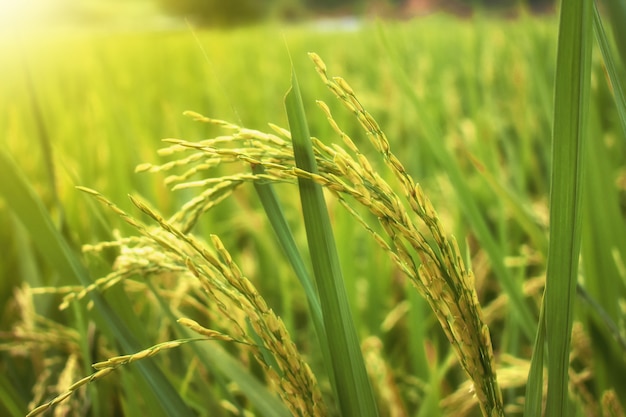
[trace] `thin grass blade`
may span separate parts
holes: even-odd
[[[524,417],[533,417],[542,415],[543,397],[543,385],[544,380],[543,376],[544,370],[545,348],[545,338],[546,334],[545,327],[545,304],[542,302],[540,313],[539,323],[531,360],[531,364],[526,387],[524,411]]]
[[[622,63],[626,63],[626,25],[623,24],[626,22],[626,3],[622,0],[602,0],[601,4],[605,6],[607,11],[607,14],[611,21],[611,25],[613,32],[613,37],[621,58]]]
[[[260,200],[270,223],[277,236],[278,240],[294,270],[305,292],[307,299],[310,304],[311,310],[316,328],[324,333],[322,312],[314,282],[309,275],[303,260],[296,245],[295,240],[285,217],[284,212],[273,188],[271,184],[264,184],[256,181],[254,185]],[[264,172],[263,166],[256,165],[252,167],[253,173],[260,174]],[[317,324],[322,325],[318,329]]]
[[[319,294],[327,336],[327,341],[331,354],[332,366],[336,380],[336,394],[342,416],[377,416],[378,412],[371,385],[365,367],[359,341],[350,310],[328,213],[321,187],[311,179],[299,178],[300,196],[309,247]],[[285,104],[292,136],[295,159],[299,169],[315,174],[317,169],[304,109],[296,76],[292,69],[292,85],[285,98]]]
[[[616,63],[617,59],[613,59],[614,55],[611,50],[597,6],[595,1],[593,5],[594,19],[594,32],[601,51],[614,97],[618,113],[622,128],[622,132],[626,137],[626,99],[624,89],[622,85]]]
[[[271,184],[264,184],[257,181],[254,185],[267,217],[285,254],[293,269],[303,288],[309,304],[309,308],[320,345],[326,363],[331,363],[331,355],[326,342],[327,338],[323,320],[322,311],[315,284],[309,274],[297,247],[294,238],[284,214],[282,207]],[[260,174],[264,172],[263,166],[253,164],[252,169],[253,173]],[[335,387],[335,379],[331,369],[329,367],[331,384]]]

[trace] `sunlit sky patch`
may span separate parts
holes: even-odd
[[[0,0],[0,35],[20,33],[36,31],[45,32],[54,28],[80,27],[84,29],[95,26],[133,26],[152,21],[159,14],[154,1],[150,0]]]
[[[61,2],[37,0],[0,0],[0,30],[4,31],[20,28],[33,27],[46,21],[51,15],[56,13]]]

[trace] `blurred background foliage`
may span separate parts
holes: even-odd
[[[332,18],[351,16],[362,16],[401,19],[406,19],[439,11],[466,16],[471,15],[473,11],[479,10],[512,16],[523,10],[539,13],[554,12],[555,0],[281,0],[234,0],[226,2],[215,0],[114,0],[110,1],[94,0],[57,0],[53,1],[28,0],[9,6],[0,5],[0,32],[13,29],[16,23],[22,23],[26,20],[34,26],[43,22],[64,27],[71,26],[92,27],[105,24],[108,29],[115,25],[141,27],[181,24],[186,20],[198,26],[233,27],[258,23],[269,20],[295,22],[319,17]],[[28,17],[24,16],[23,10],[28,10]]]
[[[381,15],[385,17],[395,17],[406,18],[414,15],[443,9],[452,12],[466,14],[472,9],[481,8],[497,11],[510,11],[516,8],[529,8],[536,11],[549,10],[555,5],[555,0],[264,0],[260,1],[244,0],[237,0],[226,3],[214,0],[210,1],[198,0],[157,0],[160,7],[169,14],[180,16],[185,16],[200,22],[211,25],[238,24],[259,21],[269,16],[292,20],[311,16],[311,14],[327,14],[331,15],[352,14],[360,14]]]

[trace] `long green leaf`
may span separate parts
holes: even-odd
[[[623,134],[626,135],[626,99],[624,89],[618,72],[616,63],[613,56],[596,3],[594,2],[593,12],[594,10],[594,32],[603,57],[615,100],[617,110],[621,124]]]
[[[43,257],[58,274],[73,278],[82,285],[87,286],[92,282],[88,272],[77,255],[72,250],[63,237],[55,227],[47,211],[12,159],[4,151],[0,151],[0,194],[31,235],[34,243]],[[166,414],[172,416],[189,416],[193,415],[171,384],[152,360],[145,360],[137,363],[137,367],[154,392],[154,396]],[[91,293],[97,312],[103,317],[102,323],[106,323],[117,340],[127,352],[137,352],[143,349],[123,322],[102,296],[98,293]]]
[[[315,285],[308,273],[306,267],[297,247],[295,240],[292,234],[279,201],[271,184],[264,184],[256,181],[254,185],[265,212],[275,232],[279,242],[294,270],[304,290],[309,303],[316,329],[321,332],[320,336],[325,334],[323,323],[322,312]],[[253,173],[259,174],[264,172],[263,166],[256,165],[252,167]]]
[[[592,12],[590,1],[564,0],[561,5],[556,74],[550,198],[550,237],[547,268],[545,304],[548,362],[548,392],[546,413],[549,417],[571,415],[568,405],[568,381],[570,338],[572,326],[580,247],[581,225],[581,197],[583,162],[583,140],[586,132],[590,78]]]
[[[612,23],[613,35],[622,63],[626,64],[626,25],[623,24],[626,22],[626,3],[622,0],[603,0],[602,4],[606,7],[608,16]]]
[[[328,212],[321,187],[309,178],[299,178],[300,196],[310,252],[321,303],[333,368],[336,380],[336,394],[342,415],[347,417],[356,416],[365,417],[379,415],[371,386],[366,371],[357,333],[353,321],[338,258]],[[304,109],[296,76],[292,69],[292,85],[285,98],[285,104],[291,132],[296,163],[299,169],[315,174],[317,169]]]
[[[322,311],[319,299],[315,285],[308,272],[303,259],[299,252],[294,238],[284,214],[283,210],[272,185],[261,183],[257,181],[254,185],[269,221],[286,256],[291,265],[303,288],[309,304],[309,308],[325,362],[331,364],[331,354],[329,350],[326,332],[324,325]],[[260,174],[264,172],[263,166],[253,164],[252,169],[253,173]],[[329,368],[329,377],[334,390],[335,388],[335,378],[331,368]]]

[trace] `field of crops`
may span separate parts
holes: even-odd
[[[473,416],[490,409],[515,416],[523,413],[548,261],[550,187],[558,22],[555,16],[501,20],[477,17],[469,21],[436,15],[406,23],[366,23],[352,31],[324,30],[311,26],[248,28],[230,32],[188,31],[61,34],[1,40],[0,127],[2,191],[0,204],[0,415],[20,416],[53,399],[53,415],[297,415],[348,415],[350,401],[333,357],[344,357],[359,380],[355,352],[323,341],[346,310],[323,306],[324,318],[316,314],[317,291],[325,298],[309,222],[299,199],[306,181],[324,185],[334,240],[360,350],[380,416]],[[618,415],[626,397],[625,362],[626,239],[624,219],[626,143],[600,54],[593,51],[580,225],[582,246],[570,355],[569,390],[573,415]],[[285,128],[294,131],[295,96],[284,96],[292,84],[292,64],[298,81],[321,175],[309,178],[297,172]],[[367,380],[352,402],[367,404]],[[293,234],[277,231],[272,219],[283,219]],[[430,269],[440,262],[448,268],[439,281]],[[324,61],[329,77],[324,85],[322,65],[306,53],[314,52]],[[267,208],[272,194],[284,211]],[[289,252],[289,235],[302,258]],[[58,406],[54,397],[72,394]],[[483,322],[491,332],[480,338]]]

